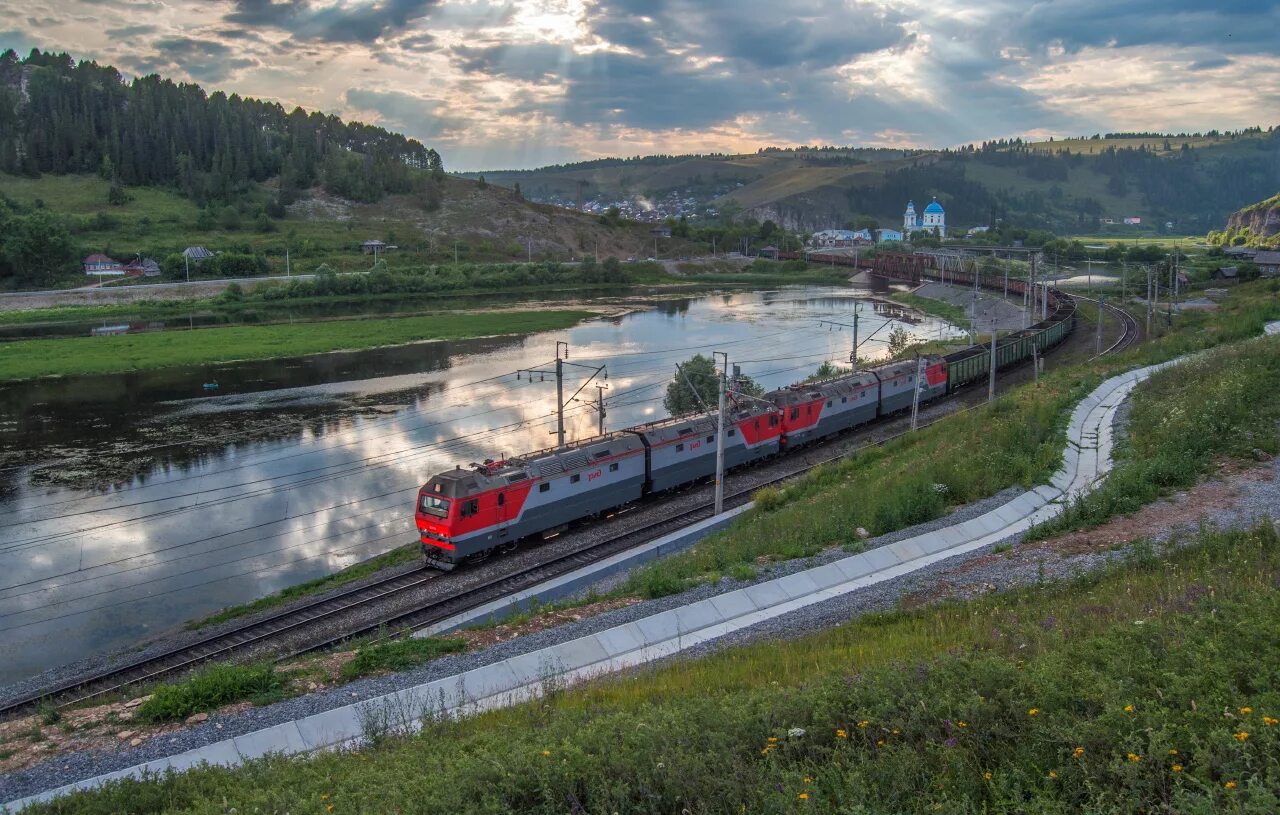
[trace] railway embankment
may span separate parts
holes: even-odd
[[[1126,554],[1115,534],[1126,534],[1101,527],[1098,541],[1082,543],[1079,535],[1005,549],[1003,542],[964,562],[926,569],[891,584],[848,595],[853,605],[844,608],[828,607],[826,613],[812,616],[813,625],[819,627],[847,619],[852,613],[895,608],[904,597],[911,606],[943,598],[966,597],[1022,584],[1042,585],[1059,578],[1065,579],[1081,569],[1125,569]],[[1240,480],[1227,473],[1232,501],[1222,497],[1222,486],[1198,486],[1165,499],[1170,507],[1181,508],[1179,517],[1193,525],[1198,517],[1195,511],[1205,494],[1201,489],[1216,489],[1215,520],[1225,525],[1246,524],[1258,518],[1258,507],[1276,506],[1273,481],[1258,474],[1270,466],[1254,463]],[[699,595],[708,597],[722,589],[746,583],[727,579],[717,583],[699,582],[689,593],[647,601],[610,614],[633,615],[653,615],[656,604],[681,603]],[[794,618],[780,618],[779,624],[771,629],[764,623],[696,650],[718,649],[731,642],[761,636],[793,636],[812,627],[798,624]],[[847,557],[847,552],[831,550],[812,559],[762,564],[755,580],[773,580],[781,573],[810,567],[825,558]],[[535,646],[552,636],[581,636],[584,628],[617,625],[620,618],[605,615],[597,619],[568,625],[554,632],[543,632],[521,644]],[[683,663],[676,676],[694,676],[691,682],[710,681],[702,663]],[[1239,543],[1239,539],[1205,539],[1193,544],[1198,547],[1214,547],[1220,553]],[[432,671],[456,671],[460,666],[451,660],[476,659],[475,653],[433,664]],[[817,668],[816,651],[801,642],[796,659],[803,664],[812,659]],[[790,656],[781,656],[788,664],[773,674],[789,682],[795,678]],[[1160,523],[1147,516],[1143,536],[1161,540],[1153,531]],[[664,672],[666,684],[656,693],[672,693],[674,679],[671,672]],[[252,723],[263,724],[259,711],[253,711]],[[951,524],[964,518],[958,513],[944,520]],[[1171,513],[1157,509],[1154,518],[1168,517]],[[884,542],[884,538],[865,542],[869,548]],[[1223,372],[1240,373],[1231,366],[1222,366]],[[865,644],[868,629],[862,628],[859,635]],[[507,648],[518,648],[516,642],[502,644]],[[1234,511],[1252,507],[1252,514]],[[768,654],[780,650],[772,645]],[[758,649],[753,658],[761,659]],[[723,669],[723,662],[712,662]]]

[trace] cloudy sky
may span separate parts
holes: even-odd
[[[996,137],[1074,135],[1113,130],[1197,130],[1277,124],[1280,107],[1280,3],[1235,0],[1051,0],[1044,2],[929,0],[183,0],[0,0],[0,47],[56,49],[115,65],[128,75],[154,72],[220,89],[375,122],[419,138],[440,150],[450,170],[522,167],[608,155],[753,150],[763,145],[832,144],[950,146]]]

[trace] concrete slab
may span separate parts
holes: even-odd
[[[599,632],[596,637],[610,657],[615,657],[643,647],[644,641],[633,627],[624,625]]]
[[[346,739],[362,735],[363,729],[358,713],[354,705],[348,705],[300,719],[296,722],[300,735],[309,749],[318,749]]]
[[[245,759],[252,759],[275,753],[290,754],[307,751],[308,747],[300,732],[296,720],[232,738],[232,743],[236,751]]]
[[[861,554],[873,571],[880,571],[897,565],[901,563],[901,559],[897,556],[894,550],[886,546],[882,546],[869,550]]]
[[[591,665],[608,658],[608,654],[600,643],[593,637],[583,637],[554,647],[554,653],[559,657],[566,670],[573,670]]]
[[[765,582],[746,587],[743,590],[751,600],[759,609],[763,610],[788,600],[789,596],[773,582]]]
[[[774,581],[778,587],[791,599],[804,596],[815,591],[819,588],[814,581],[807,573],[802,571],[781,577]]]
[[[877,549],[847,557],[833,563],[845,576],[847,580],[856,580],[879,571],[902,564],[902,560],[888,545]],[[884,561],[887,565],[883,567],[874,564]],[[872,554],[882,552],[882,555]]]
[[[700,601],[675,609],[679,633],[684,634],[694,632],[709,626],[724,622],[725,619],[714,605],[707,601]]]
[[[845,581],[845,576],[833,562],[808,570],[807,574],[812,580],[817,590],[829,588]]]
[[[904,564],[922,557],[926,554],[916,539],[907,539],[886,545],[892,548]]]
[[[720,613],[723,619],[730,620],[758,610],[756,605],[750,598],[745,591],[741,589],[712,597],[710,601]]]
[[[509,665],[503,662],[499,662],[469,671],[463,675],[463,691],[470,700],[482,699],[493,695],[510,691],[524,683],[513,671]],[[604,648],[599,633],[593,637],[607,657],[608,651]]]
[[[662,642],[672,637],[678,630],[678,622],[673,611],[667,611],[659,614],[637,620],[633,624],[638,627],[643,635],[643,639],[646,645],[651,645]]]

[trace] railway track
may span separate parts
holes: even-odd
[[[1141,338],[1142,330],[1141,325],[1137,318],[1125,309],[1103,301],[1078,295],[1073,295],[1078,300],[1093,303],[1113,314],[1117,317],[1123,329],[1120,337],[1109,346],[1103,349],[1089,359],[1091,361],[1107,355],[1127,350]]]
[[[342,628],[339,622],[343,615],[411,591],[440,576],[442,572],[429,566],[385,578],[369,585],[348,589],[167,651],[14,698],[0,704],[0,717],[10,716],[48,701],[63,709],[116,693],[130,686],[160,681],[186,672],[203,663],[228,658],[310,625],[323,622],[334,622],[335,631],[276,657],[278,662],[360,638],[385,639],[432,624],[523,589],[564,574],[712,516],[711,506],[703,505],[615,535],[448,596],[422,607],[382,617],[375,623]],[[759,489],[795,478],[820,465],[835,462],[867,447],[881,444],[910,432],[905,431],[806,464],[725,496],[726,509],[743,505]],[[1125,349],[1141,335],[1137,320],[1122,309],[1114,309],[1125,321],[1125,333],[1102,354]]]

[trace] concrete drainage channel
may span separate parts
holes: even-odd
[[[989,546],[1060,513],[1067,502],[1090,489],[1111,470],[1112,424],[1116,411],[1138,383],[1172,362],[1128,372],[1105,381],[1074,409],[1068,428],[1063,465],[1046,486],[1041,486],[975,518],[818,566],[701,600],[592,634],[440,679],[96,777],[88,778],[6,804],[5,810],[15,812],[31,804],[113,781],[181,771],[204,764],[231,766],[270,754],[295,754],[360,745],[370,730],[413,731],[425,716],[465,715],[538,697],[547,686],[561,687],[662,658],[791,612],[902,576],[943,560]],[[533,603],[558,599],[645,561],[687,548],[750,509],[748,505],[500,601],[440,623],[415,634],[423,637],[510,614]]]

